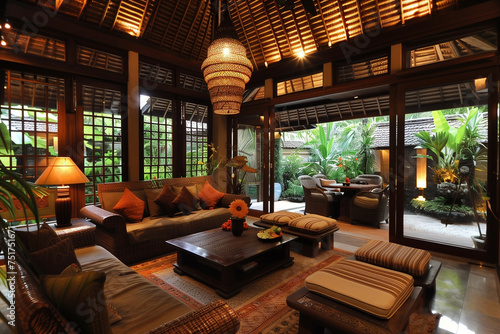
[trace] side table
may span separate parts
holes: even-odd
[[[95,233],[96,227],[93,223],[82,218],[72,218],[71,221],[72,226],[58,227],[52,224],[51,226],[55,231],[58,236],[62,239],[71,238],[74,248],[81,248],[90,246],[95,245]]]

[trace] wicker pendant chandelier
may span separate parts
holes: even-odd
[[[203,63],[201,68],[208,86],[214,113],[224,115],[239,114],[245,85],[250,79],[253,68],[252,64],[246,56],[246,51],[244,46],[239,40],[234,27],[228,15],[227,18],[220,24],[215,33],[213,41],[208,49],[207,58]]]

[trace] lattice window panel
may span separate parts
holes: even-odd
[[[151,97],[148,102],[149,106],[143,115],[143,119],[144,147],[143,152],[144,156],[143,163],[143,179],[147,180],[168,178],[172,178],[173,160],[173,121],[171,117],[166,116],[170,112],[171,101],[164,99]]]
[[[208,135],[207,131],[208,125],[208,120],[207,116],[208,108],[207,106],[191,103],[185,103],[186,127],[186,177],[195,176],[206,175],[206,164],[208,160]]]
[[[5,71],[5,97],[1,105],[1,123],[6,125],[11,137],[12,149],[8,151],[4,148],[0,149],[1,159],[5,166],[21,174],[23,179],[33,182],[39,177],[48,164],[50,157],[57,156],[58,144],[58,101],[64,101],[64,80],[57,78],[25,73]]]
[[[120,182],[123,178],[123,151],[122,118],[120,104],[122,94],[118,91],[87,86],[83,86],[84,116],[84,156],[85,168],[84,172],[91,182],[86,184],[85,189],[86,204],[98,203],[97,190],[97,184],[107,182]]]

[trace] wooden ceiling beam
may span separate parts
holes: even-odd
[[[346,23],[344,10],[343,10],[341,1],[337,1],[337,5],[339,10],[339,12],[341,19],[342,25],[344,30],[345,38],[346,41],[349,41],[350,37],[348,33],[348,28]]]
[[[171,19],[170,19],[166,28],[164,32],[161,40],[159,44],[160,46],[164,46],[164,41],[166,37],[169,32],[170,28],[171,25],[173,20]],[[171,14],[172,19],[174,17],[175,17],[179,4],[183,2],[181,1],[177,1],[173,11]]]
[[[280,25],[283,29],[283,30],[286,40],[289,52],[292,57],[293,54],[291,45],[290,40],[286,31],[286,30],[281,13],[276,2],[276,1],[271,2],[274,4],[280,23]]]
[[[201,59],[201,57],[203,50],[203,46],[209,35],[209,32],[214,29],[213,28],[214,25],[213,20],[213,15],[208,15],[209,19],[207,20],[212,21],[212,22],[206,25],[205,31],[203,35],[203,38],[201,42],[199,51],[197,56],[196,59]],[[210,10],[209,0],[207,0],[207,5],[205,8],[205,13]],[[197,34],[198,36],[202,26],[200,23],[200,28]],[[192,48],[191,57],[193,56],[194,48]],[[201,63],[200,66],[201,68]]]
[[[108,0],[105,11],[103,13],[101,17],[100,24],[99,22],[99,27],[102,27],[104,21],[110,8],[111,4],[111,0]]]
[[[245,29],[242,29],[246,43],[247,43],[248,47],[252,60],[254,64],[254,68],[257,69],[258,69],[258,65],[255,59],[254,53],[252,49],[251,45],[246,32]],[[236,15],[242,27],[244,26],[242,21],[241,16],[239,12],[238,5],[237,3],[234,3],[234,7],[237,15]],[[255,29],[257,28],[254,25]],[[228,15],[230,15],[229,12]]]
[[[179,33],[181,30],[182,29],[177,29],[177,30],[172,43],[172,46],[174,46],[176,42],[179,35]],[[188,11],[189,10],[185,10],[183,15],[179,26],[183,26],[183,24],[187,15]],[[192,0],[189,0],[188,4],[187,4],[186,8],[189,8],[191,4]],[[183,48],[187,41],[187,40],[185,40],[183,44]],[[192,27],[194,22],[191,22],[190,26]]]
[[[197,21],[198,17],[202,11],[202,8],[211,0],[206,0],[208,1],[200,1],[197,11],[192,23],[186,36],[186,40],[188,39],[191,34],[192,31],[194,26],[194,23]],[[182,54],[187,43],[185,43],[187,42],[183,43],[180,53]],[[200,23],[202,21],[203,17],[200,19]],[[201,23],[199,27],[200,29],[201,27]]]
[[[146,26],[139,37],[145,37],[144,33],[146,32],[148,27],[153,26],[154,26],[158,12],[159,8],[161,8],[161,5],[163,0],[156,0],[154,6],[152,10],[152,15],[151,15],[146,23]],[[152,36],[151,35],[151,32],[155,29],[151,28],[149,31],[148,37]]]
[[[253,15],[251,15],[251,10],[250,5],[248,0],[245,0],[246,5],[250,14],[252,25],[255,30],[255,31],[261,52],[262,50],[262,55],[265,62],[267,63],[266,59],[266,55],[260,37],[257,27],[254,20]],[[238,13],[238,17],[241,18],[238,9],[236,2],[234,5],[235,6]],[[258,69],[258,65],[255,61],[255,69]],[[243,30],[245,34],[245,38],[247,38],[246,36],[245,29],[243,29]],[[249,45],[248,43],[249,47],[250,49],[250,43]]]
[[[269,28],[272,34],[274,42],[275,42],[276,48],[277,49],[280,56],[280,59],[283,59],[283,54],[280,47],[277,39],[276,34],[273,27],[266,7],[265,8],[266,3],[265,2],[263,3],[264,7],[264,12],[269,23]],[[272,2],[275,4],[275,1]]]

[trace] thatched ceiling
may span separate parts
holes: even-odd
[[[454,10],[471,2],[460,0],[368,0],[364,1],[348,0],[227,0],[227,6],[240,40],[246,47],[248,56],[255,69],[261,69],[280,60],[295,57],[301,53],[310,54],[376,29],[391,29],[439,12]],[[218,0],[19,0],[56,15],[74,19],[82,24],[103,30],[122,33],[144,41],[153,46],[168,50],[186,59],[201,61],[206,58],[206,52],[212,38],[214,24],[218,19]]]

